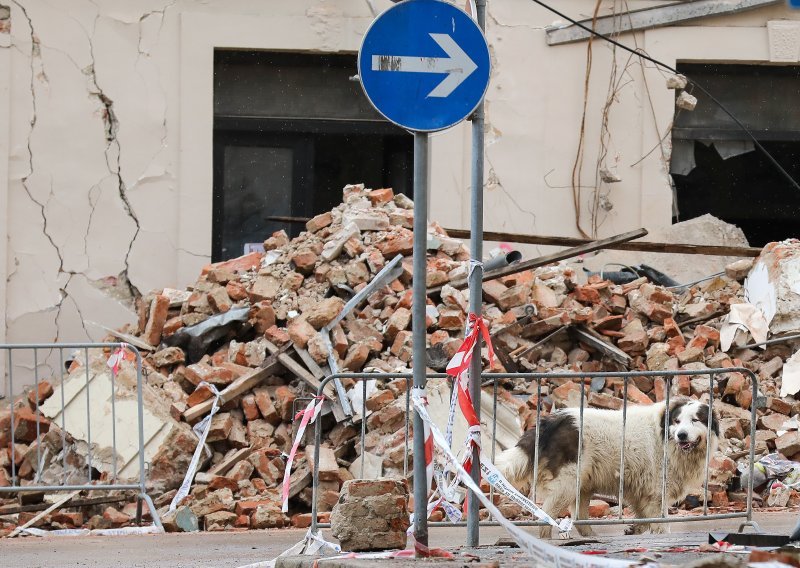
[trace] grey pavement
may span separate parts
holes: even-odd
[[[251,563],[273,559],[303,538],[306,530],[287,529],[280,530],[124,536],[118,537],[26,537],[0,540],[0,566],[20,568],[36,567],[137,568],[234,568]],[[616,552],[613,556],[635,559],[648,552],[626,553],[622,551],[634,548],[663,549],[677,545],[691,547],[707,540],[707,531],[736,530],[740,521],[732,520],[673,524],[668,535],[622,536],[623,527],[605,526],[596,528],[598,542],[575,545],[574,550],[602,549]],[[481,532],[481,549],[463,552],[473,554],[491,565],[533,565],[516,549],[494,547],[499,540],[508,538],[506,532],[500,527],[482,527]],[[800,514],[800,509],[784,512],[756,514],[755,519],[766,532],[788,534]],[[436,527],[431,529],[430,546],[450,548],[465,540],[465,529],[460,527]],[[680,564],[701,554],[679,554],[677,563],[669,553],[658,553],[661,561]],[[464,565],[465,561],[475,568],[482,564],[474,557],[466,557],[456,565]],[[431,563],[443,567],[449,564],[440,561]],[[399,568],[404,563],[394,562],[391,566]],[[552,540],[554,544],[564,545],[565,541]],[[331,539],[329,532],[325,531],[325,537]],[[327,564],[327,568],[336,568],[333,564]],[[358,566],[351,561],[347,566]],[[376,568],[373,559],[371,568]]]

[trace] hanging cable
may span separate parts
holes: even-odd
[[[685,78],[734,121],[739,128],[749,137],[754,144],[795,189],[800,190],[800,186],[766,149],[762,146],[749,129],[718,100],[701,85],[689,77]],[[675,74],[681,75],[676,69],[656,59],[637,49],[633,49],[588,27],[550,6],[541,0],[531,0],[535,3],[594,36],[599,38]]]

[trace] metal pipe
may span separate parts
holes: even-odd
[[[361,457],[360,477],[363,481],[365,470],[365,447],[366,425],[366,409],[367,387],[367,380],[362,381],[362,397],[361,420],[361,433],[360,435]]]
[[[61,416],[61,430],[62,466],[63,467],[62,484],[66,484],[67,468],[67,456],[68,452],[66,450],[66,434],[65,419],[66,413],[62,409]],[[60,389],[61,393],[61,408],[66,409],[65,400],[64,378],[66,373],[63,357],[63,348],[59,348],[59,357],[60,369],[59,373],[61,378]]]
[[[664,428],[663,449],[662,476],[661,512],[662,516],[666,518],[668,509],[667,500],[667,493],[666,489],[667,483],[667,470],[668,454],[667,447],[669,435],[670,405],[671,378],[669,375],[666,377],[665,396]]]
[[[412,360],[413,388],[424,391],[426,383],[426,349],[427,345],[426,324],[427,221],[429,137],[427,133],[415,132],[414,137],[414,213],[413,228],[414,234],[413,255],[412,325],[413,355]],[[428,544],[427,505],[428,490],[425,457],[424,421],[415,411],[413,426],[413,483],[414,505],[414,538],[418,544],[427,548]]]
[[[90,385],[89,387],[90,379],[90,363],[88,346],[84,348],[85,368],[85,376],[87,415],[87,459],[88,481],[90,485],[92,481],[92,449],[91,426],[91,412]],[[141,391],[141,385],[139,385]]]
[[[483,222],[484,146],[484,104],[481,100],[471,118],[472,123],[471,216],[470,256],[473,261],[480,261],[483,256]],[[481,351],[482,339],[479,333],[475,344],[469,374],[469,384],[475,413],[479,421],[481,412],[481,383],[480,379],[482,368]],[[468,278],[470,291],[469,306],[470,312],[482,318],[482,285],[484,268],[477,262],[470,267],[471,271]],[[467,529],[466,545],[472,547],[479,546],[479,519],[480,501],[471,491],[468,496]],[[472,464],[471,477],[476,485],[480,484],[481,471],[480,464],[480,448],[474,446],[472,450]],[[476,21],[481,30],[485,30],[486,0],[476,0]]]
[[[575,510],[573,516],[573,521],[580,519],[581,487],[582,476],[581,473],[581,463],[583,442],[584,424],[584,407],[585,389],[583,376],[579,378],[580,392],[579,425],[578,440],[578,447],[576,467],[576,495]]]
[[[483,270],[488,272],[497,269],[504,268],[509,265],[522,259],[522,254],[518,251],[512,251],[508,253],[499,255],[492,258],[484,263]]]
[[[627,416],[628,377],[623,377],[623,403],[622,426],[622,430],[620,452],[619,492],[618,499],[618,505],[619,511],[618,518],[622,520],[624,509],[624,485],[625,463],[624,457],[625,453],[626,420]]]
[[[9,447],[11,456],[11,485],[12,487],[17,485],[16,473],[16,451],[14,446],[15,442],[15,425],[14,408],[15,406],[13,400],[14,393],[13,388],[13,368],[12,351],[8,349],[8,380],[9,384],[8,395],[11,401],[10,408],[10,432],[11,442]]]
[[[712,431],[713,415],[713,401],[714,379],[713,375],[709,375],[709,408],[707,420],[707,426],[706,445],[704,485],[703,506],[703,513],[705,516],[708,512],[708,497],[709,475],[710,451],[710,435]],[[756,401],[754,397],[753,402]]]

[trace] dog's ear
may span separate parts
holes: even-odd
[[[708,425],[709,413],[709,406],[706,404],[702,404],[698,410],[698,419],[704,424]],[[716,412],[712,412],[711,421],[711,429],[713,433],[717,436],[719,436],[719,426]]]

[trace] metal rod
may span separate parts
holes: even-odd
[[[618,500],[618,505],[619,511],[618,518],[623,519],[624,503],[624,484],[625,462],[624,458],[625,454],[625,445],[626,427],[627,409],[628,377],[623,377],[623,403],[622,426],[622,431],[620,451],[619,493]]]
[[[405,380],[406,384],[406,404],[405,427],[404,447],[405,451],[403,464],[404,468],[403,473],[404,478],[407,478],[408,474],[409,448],[410,427],[409,422],[411,416],[410,409],[410,395],[411,391],[410,386],[410,379],[406,378]]]
[[[536,418],[535,441],[535,447],[536,449],[533,467],[533,476],[531,492],[532,500],[536,502],[538,479],[539,462],[540,452],[538,452],[540,435],[541,415],[541,409],[542,405],[541,398],[541,392],[542,388],[541,383],[541,379],[537,379],[537,397]]]
[[[362,397],[361,420],[361,436],[360,440],[361,448],[361,457],[360,478],[364,480],[365,464],[365,447],[366,425],[366,409],[367,387],[367,380],[362,381]]]
[[[91,406],[89,381],[90,383],[89,371],[90,363],[88,347],[84,347],[84,351],[85,361],[84,360],[85,367],[87,416],[87,458],[88,480],[91,485],[92,479],[92,452],[91,429]]]
[[[666,503],[667,465],[667,445],[669,436],[670,404],[671,376],[667,375],[666,379],[665,394],[664,430],[663,449],[662,476],[661,515],[666,518],[667,505]]]
[[[131,345],[127,344],[120,344],[121,347],[128,349],[134,353],[136,361],[137,387],[138,424],[139,446],[139,477],[140,491],[146,499],[150,508],[151,514],[156,524],[160,524],[156,511],[146,493],[146,475],[144,449],[145,445],[144,430],[143,397],[142,370],[142,361],[141,354],[138,349]]]
[[[63,348],[59,348],[59,374],[61,379],[60,383],[61,399],[61,415],[62,465],[63,470],[62,483],[66,485],[67,467],[66,435],[65,418],[65,399],[64,378],[66,373],[66,369],[64,365],[63,352]]]
[[[713,394],[714,388],[713,379],[713,375],[709,375],[709,396],[707,426],[705,465],[704,486],[703,505],[703,513],[705,516],[708,512],[708,498],[709,476],[710,450],[710,442],[712,429],[713,415]]]
[[[10,408],[10,433],[11,441],[9,447],[11,458],[11,485],[16,486],[16,468],[15,429],[14,406],[13,398],[14,394],[13,387],[13,368],[12,351],[8,349],[8,384],[9,382],[8,396],[11,401]]]
[[[317,516],[318,518],[318,498],[319,476],[319,466],[320,450],[322,435],[322,420],[320,419],[315,421],[314,426],[314,436],[315,440],[314,447],[314,461],[312,471],[312,486],[311,525],[310,529],[312,534],[316,533],[318,529]],[[318,389],[318,396],[322,396],[324,386],[327,381],[323,380]],[[362,444],[361,453],[362,464],[365,458],[364,455],[364,449]],[[362,415],[362,421],[365,419]]]
[[[39,470],[42,465],[41,460],[41,452],[40,427],[41,415],[39,405],[39,383],[38,350],[34,349],[33,351],[34,359],[34,370],[35,406],[36,428],[36,475],[34,479],[38,479],[40,472]]]
[[[111,393],[112,415],[112,457],[113,479],[115,482],[117,479],[117,459],[118,455],[116,441],[116,413],[115,408],[116,390],[115,381],[116,373],[112,368],[111,377],[111,382],[112,386]],[[138,501],[138,507],[141,508],[141,498]],[[122,356],[124,357],[124,351]]]
[[[581,485],[581,464],[584,427],[584,400],[585,396],[584,379],[581,377],[579,378],[580,392],[579,424],[578,443],[578,449],[576,467],[576,499],[573,520],[580,519]]]
[[[415,132],[414,137],[414,212],[413,229],[414,233],[413,252],[412,330],[413,348],[412,366],[413,376],[413,388],[424,391],[426,383],[426,281],[427,223],[429,137],[427,133]],[[427,504],[427,478],[425,456],[424,422],[416,411],[414,415],[413,433],[414,538],[419,545],[428,547]]]
[[[469,282],[470,297],[469,302],[469,310],[479,318],[482,317],[482,294],[483,266],[479,264],[483,257],[484,161],[484,104],[481,100],[471,118],[472,141],[471,162],[471,220],[470,257],[475,263],[470,265]],[[477,341],[475,342],[469,374],[469,385],[476,417],[480,420],[481,410],[481,383],[480,379],[482,368],[481,352],[482,344],[481,334],[477,334]],[[480,502],[475,494],[470,492],[468,496],[467,527],[466,545],[472,547],[479,546]],[[472,446],[472,464],[471,477],[476,485],[480,484],[481,471],[480,462],[480,446]],[[476,19],[481,31],[485,30],[486,0],[475,0]]]
[[[493,381],[493,404],[492,427],[492,437],[491,460],[494,464],[496,453],[496,441],[497,423],[498,419],[497,414],[498,403],[497,394],[497,381]],[[490,501],[494,504],[494,486],[490,484]]]
[[[750,441],[749,472],[747,498],[747,520],[752,522],[752,506],[754,483],[755,450],[756,434],[756,424],[757,418],[756,413],[756,409],[758,393],[758,378],[752,370],[747,370],[746,373],[750,376],[752,385],[751,414]],[[792,539],[795,540],[797,529],[792,534]]]
[[[0,493],[44,492],[67,491],[108,491],[131,490],[140,490],[139,484],[85,484],[83,485],[31,485],[23,487],[0,487]]]

